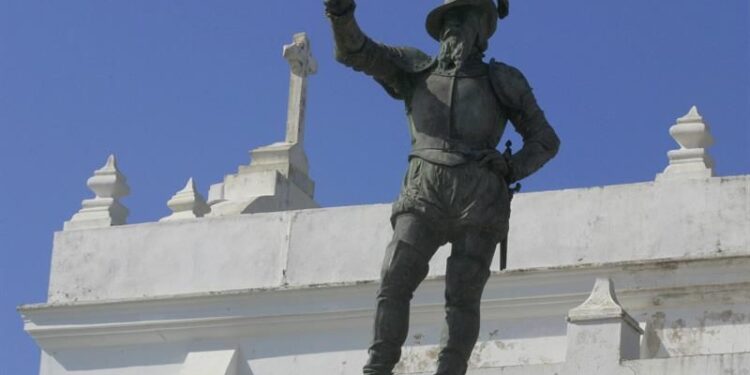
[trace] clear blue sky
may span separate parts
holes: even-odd
[[[141,0],[115,1],[87,0],[72,1],[0,0],[0,321],[0,375],[36,375],[38,370],[38,350],[23,330],[15,305],[45,301],[53,233],[80,208],[80,201],[91,196],[84,183],[110,152],[116,154],[133,190],[124,203],[132,210],[130,222],[153,221],[169,213],[165,203],[192,175],[205,195],[208,186],[247,162],[250,149],[283,139],[287,98],[288,66],[281,56],[281,48],[297,31],[308,31],[321,69],[310,81],[307,144],[318,201],[324,206],[390,202],[397,194],[409,146],[403,106],[389,98],[372,80],[339,66],[333,59],[330,31],[318,0],[255,1]],[[649,181],[667,165],[666,152],[676,146],[667,133],[669,126],[695,103],[712,125],[717,144],[713,150],[719,175],[750,174],[749,19],[748,0],[583,1],[511,0],[511,16],[501,24],[487,54],[520,68],[531,82],[544,109],[563,140],[562,152],[547,168],[524,183],[530,191]],[[363,28],[375,39],[394,44],[412,45],[434,54],[438,47],[423,30],[424,16],[441,1],[361,0],[358,12]]]

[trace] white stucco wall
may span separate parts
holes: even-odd
[[[389,221],[390,205],[372,205],[200,219],[174,223],[151,223],[82,231],[59,232],[55,234],[49,302],[90,301],[241,289],[266,288],[377,280],[381,259],[391,234]],[[670,181],[522,194],[514,200],[510,239],[509,269],[526,269],[640,260],[747,254],[750,248],[750,176]],[[431,267],[432,275],[443,274],[447,249],[438,254]]]
[[[56,233],[48,303],[22,308],[27,330],[43,348],[42,374],[187,375],[210,360],[220,374],[267,375],[305,373],[360,374],[369,338],[381,258],[390,236],[389,204],[200,219],[171,223],[150,223],[100,229]],[[612,363],[612,374],[696,374],[749,375],[750,332],[750,175],[725,178],[699,179],[522,194],[513,202],[509,271],[498,272],[498,262],[484,294],[480,340],[470,362],[472,375],[499,374],[589,375],[571,370],[568,351],[572,331],[565,319],[568,311],[586,299],[596,277],[613,278],[621,304],[643,329],[637,360]],[[431,275],[414,296],[411,331],[399,370],[406,374],[432,371],[443,317],[443,278],[446,248],[433,261]],[[233,357],[233,363],[219,363]]]

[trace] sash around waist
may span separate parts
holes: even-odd
[[[417,157],[433,163],[448,166],[455,166],[471,162],[479,161],[489,154],[496,153],[501,153],[496,149],[452,149],[430,148],[413,148],[409,156],[409,158]]]

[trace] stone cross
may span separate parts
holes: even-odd
[[[307,88],[307,76],[317,73],[317,63],[312,54],[310,46],[310,41],[305,33],[299,33],[294,35],[292,43],[283,47],[283,55],[290,65],[291,70],[286,137],[286,142],[293,144],[302,144],[304,139],[304,128]]]

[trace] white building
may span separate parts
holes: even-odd
[[[130,190],[113,157],[88,181],[97,198],[84,201],[82,209],[55,235],[48,302],[19,308],[27,331],[42,349],[41,374],[152,375],[195,375],[360,374],[370,336],[379,265],[391,233],[388,205],[318,209],[302,143],[306,76],[316,71],[305,36],[299,34],[285,52],[293,67],[287,140],[253,151],[253,162],[212,187],[207,203],[195,190],[192,180],[168,202],[174,214],[157,222],[124,226],[128,210],[117,201]],[[750,176],[713,177],[713,163],[705,149],[713,143],[707,126],[695,107],[670,130],[681,149],[669,152],[670,166],[652,182],[518,195],[513,203],[508,271],[499,271],[499,261],[484,293],[482,333],[470,363],[470,374],[579,375],[621,374],[658,375],[750,375]],[[443,248],[431,263],[432,274],[420,287],[413,302],[411,331],[398,373],[421,374],[434,370],[443,316],[443,280],[446,252]]]

